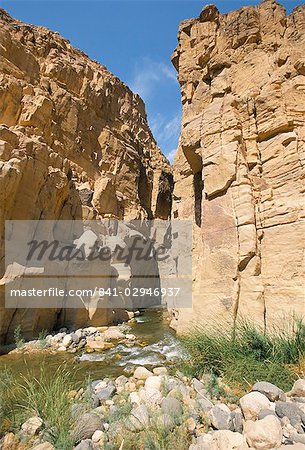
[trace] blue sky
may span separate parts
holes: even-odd
[[[177,32],[179,21],[198,16],[204,4],[213,1],[186,0],[140,0],[136,1],[124,0],[98,0],[94,1],[72,0],[67,1],[55,0],[51,1],[39,0],[32,1],[22,0],[0,0],[0,6],[4,8],[13,16],[26,22],[45,26],[59,33],[85,52],[92,58],[100,62],[127,84],[130,88],[139,93],[145,102],[149,123],[156,139],[163,152],[171,159],[177,147],[180,125],[181,108],[179,86],[176,79],[176,72],[170,62],[170,56],[177,43]],[[259,3],[253,0],[216,0],[214,2],[221,12],[226,12],[246,5]],[[303,1],[287,0],[282,2],[289,12]]]

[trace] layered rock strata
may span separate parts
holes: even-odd
[[[172,177],[169,163],[157,146],[148,125],[143,101],[103,66],[92,60],[56,33],[44,28],[23,23],[10,17],[4,10],[0,10],[0,196],[1,207],[0,228],[0,255],[2,276],[4,265],[4,220],[16,219],[20,220],[126,218],[133,219],[170,218]],[[52,329],[61,319],[62,311],[20,310],[3,309],[4,299],[2,294],[1,304],[0,334],[2,341],[10,337],[17,324],[21,324],[26,337],[41,328]],[[113,311],[99,311],[92,322],[100,325],[109,321]],[[73,316],[79,326],[85,326],[86,319],[80,311],[80,317],[75,317],[75,310]]]
[[[294,313],[301,316],[305,313],[304,258],[304,173],[305,139],[305,7],[300,5],[287,17],[284,7],[272,0],[267,0],[257,6],[245,7],[222,16],[214,5],[205,6],[198,18],[184,21],[180,24],[178,38],[179,43],[172,57],[172,61],[177,70],[181,87],[183,110],[181,138],[174,164],[174,178],[175,182],[173,214],[174,218],[192,218],[194,222],[193,275],[194,279],[193,310],[174,311],[173,326],[182,331],[192,320],[202,324],[213,321],[229,321],[242,317],[253,319],[262,325],[267,326]]]

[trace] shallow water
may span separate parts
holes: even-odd
[[[75,379],[81,381],[89,375],[93,379],[97,379],[107,377],[116,377],[122,374],[128,375],[135,365],[144,365],[148,368],[152,368],[163,364],[169,368],[173,366],[178,362],[181,351],[180,343],[176,338],[174,332],[168,327],[168,323],[164,314],[162,311],[150,310],[135,318],[137,322],[128,324],[129,332],[136,335],[137,339],[142,344],[129,347],[123,344],[119,344],[115,347],[101,353],[90,353],[80,352],[79,354],[63,353],[50,354],[46,353],[34,353],[25,355],[21,354],[11,354],[0,356],[0,370],[6,367],[11,369],[15,375],[22,374],[26,374],[29,370],[33,376],[38,375],[43,365],[46,365],[51,374],[58,366],[67,362],[69,368],[75,371]]]

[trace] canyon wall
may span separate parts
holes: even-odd
[[[194,321],[201,324],[234,320],[242,316],[267,327],[284,318],[288,319],[293,312],[301,317],[305,312],[304,243],[305,236],[304,215],[305,108],[305,6],[299,6],[287,17],[284,7],[272,0],[267,0],[257,6],[245,7],[222,16],[214,5],[205,6],[198,18],[184,21],[180,24],[177,47],[172,57],[181,87],[183,110],[181,137],[174,165],[174,194],[173,217],[177,219],[192,218],[194,223],[193,277],[194,281],[193,309],[173,311],[172,326],[182,332]]]
[[[23,23],[10,17],[4,10],[0,10],[0,201],[1,208],[0,223],[0,241],[1,278],[4,268],[4,228],[5,220],[15,219],[22,220],[118,218],[122,219],[169,218],[171,209],[172,175],[170,165],[157,146],[148,125],[143,101],[103,66],[92,60],[56,33],[44,28]],[[20,323],[24,336],[29,337],[42,328],[49,330],[61,323],[72,321],[78,326],[107,323],[114,318],[112,310],[99,310],[90,322],[85,311],[36,310],[4,309],[4,287],[2,282],[0,309],[0,341],[9,340],[16,326]]]

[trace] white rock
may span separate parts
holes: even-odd
[[[103,381],[101,381],[95,385],[94,389],[95,393],[96,393],[102,389],[106,388],[107,386],[107,382]]]
[[[161,392],[155,389],[151,389],[142,388],[139,392],[140,399],[141,399],[143,403],[147,404],[148,406],[153,407],[160,404],[163,398]]]
[[[70,334],[66,335],[63,339],[62,344],[64,347],[69,347],[73,341],[73,340]]]
[[[67,350],[66,347],[61,345],[61,347],[60,345],[57,349],[57,351],[62,352],[63,352]]]
[[[155,375],[166,375],[168,372],[166,367],[160,366],[162,367],[157,367],[153,369],[154,376]]]
[[[134,378],[137,379],[145,380],[149,377],[153,375],[153,373],[148,370],[144,367],[142,366],[138,366],[140,367],[137,367],[133,375]]]
[[[160,391],[161,386],[162,382],[162,376],[160,376],[152,375],[147,378],[145,382],[145,388],[148,389],[153,389],[159,391]]]
[[[25,433],[30,436],[34,436],[40,429],[43,423],[42,419],[36,416],[30,418],[21,426],[21,430]]]
[[[137,337],[133,334],[126,334],[125,337],[129,340],[135,340],[136,338]]]
[[[292,389],[288,394],[289,396],[300,397],[305,397],[305,379],[298,379],[294,384]]]
[[[246,438],[248,445],[252,448],[259,450],[265,450],[277,448],[281,446],[283,434],[280,420],[276,417],[272,415],[269,415],[264,418],[255,422],[250,420],[244,422],[244,434]]]
[[[243,414],[246,420],[255,420],[258,416],[259,412],[263,409],[271,409],[271,404],[266,396],[258,392],[251,392],[243,396],[240,400],[240,406]]]
[[[214,433],[213,437],[213,441],[216,442],[219,450],[243,450],[247,448],[248,446],[245,438],[242,434],[235,432],[234,432],[227,430],[219,430]]]
[[[136,392],[131,392],[129,396],[129,399],[130,403],[134,404],[139,405],[141,404],[141,400],[139,394]]]
[[[96,430],[93,434],[91,438],[91,440],[95,443],[97,443],[101,441],[102,439],[103,441],[104,436],[104,432],[100,430]]]

